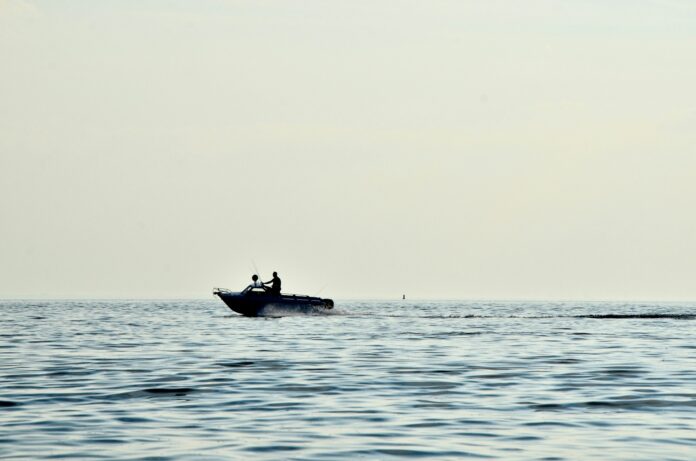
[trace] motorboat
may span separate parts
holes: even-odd
[[[242,315],[251,317],[264,316],[280,316],[294,313],[307,314],[325,313],[334,307],[334,303],[331,299],[292,294],[274,294],[261,289],[248,289],[241,292],[235,292],[222,288],[214,288],[213,294],[217,296],[233,311]]]

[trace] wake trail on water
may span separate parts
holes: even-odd
[[[442,319],[464,319],[468,318],[479,319],[565,319],[571,318],[582,319],[663,319],[686,320],[696,320],[696,314],[615,314],[596,314],[574,315],[538,315],[534,316],[514,315],[486,315],[464,314],[460,315],[456,314],[446,315],[420,315],[398,314],[368,314],[364,313],[356,314],[351,314],[347,312],[337,313],[337,314],[355,317],[365,317],[370,316],[374,317],[403,318]]]
[[[259,312],[259,316],[264,317],[280,317],[303,316],[323,316],[340,315],[340,313],[333,310],[311,306],[299,308],[288,309],[280,305],[269,304]]]
[[[291,317],[304,317],[308,316],[327,317],[335,316],[355,318],[400,318],[423,319],[537,319],[541,320],[562,319],[633,320],[696,320],[696,314],[688,313],[644,313],[626,314],[616,313],[565,315],[488,315],[466,314],[424,314],[412,313],[358,312],[336,308],[331,310],[320,308],[311,307],[287,309],[281,306],[269,305],[259,312],[258,317],[272,318]],[[225,317],[242,318],[243,316],[233,314]]]

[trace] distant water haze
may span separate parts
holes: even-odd
[[[326,2],[242,1],[177,2],[0,0],[0,298],[174,298],[207,296],[213,286],[243,288],[257,266],[264,281],[278,270],[285,291],[348,298],[516,298],[696,300],[696,276],[696,4],[687,1],[481,2]]]

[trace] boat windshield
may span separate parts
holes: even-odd
[[[242,294],[264,294],[268,292],[263,288],[253,287],[246,287],[242,292]]]

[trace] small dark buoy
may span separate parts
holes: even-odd
[[[403,300],[407,299],[405,298],[405,294],[403,294],[402,297]]]

